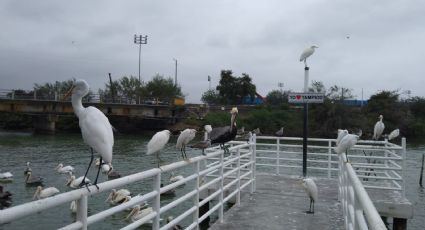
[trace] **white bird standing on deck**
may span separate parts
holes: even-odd
[[[58,173],[65,174],[70,173],[68,172],[72,172],[74,171],[74,167],[70,166],[71,165],[65,166],[64,167],[62,163],[60,163],[55,169]]]
[[[42,186],[38,186],[36,191],[33,197],[33,199],[41,199],[49,197],[54,195],[58,193],[59,193],[59,191],[58,189],[54,187],[50,187],[43,189],[43,187]]]
[[[392,131],[388,136],[388,140],[390,140],[394,139],[400,135],[400,133],[399,129],[396,129]]]
[[[309,178],[306,178],[302,180],[302,185],[310,199],[310,207],[309,211],[306,212],[308,213],[314,213],[314,203],[317,201],[318,197],[318,190],[316,185],[313,179]]]
[[[334,150],[337,154],[341,154],[344,152],[346,153],[347,161],[345,162],[348,162],[348,151],[354,146],[355,146],[359,139],[361,135],[362,134],[357,135],[353,134],[348,134],[344,136]]]
[[[316,45],[313,45],[305,49],[302,53],[300,57],[300,62],[303,61],[304,61],[305,66],[307,67],[306,61],[308,57],[309,57],[315,52],[315,48],[320,48]]]
[[[147,146],[147,153],[145,154],[149,155],[155,153],[156,153],[157,158],[158,162],[158,167],[160,166],[160,162],[161,160],[159,156],[159,151],[165,147],[165,146],[168,142],[171,134],[169,130],[162,130],[164,131],[157,132],[151,139],[148,143]]]
[[[103,159],[108,164],[112,164],[112,159],[114,139],[112,127],[107,117],[98,109],[92,106],[87,107],[83,107],[82,102],[82,98],[89,93],[89,84],[84,80],[80,79],[75,81],[73,86],[67,95],[69,95],[72,91],[72,104],[74,112],[79,119],[79,124],[84,142],[90,146],[91,150],[91,159],[84,177],[85,179],[86,177],[93,160],[93,150],[100,154],[100,163]],[[99,166],[96,178],[93,184],[97,186],[97,181],[101,167]],[[81,183],[81,185],[87,184],[84,178]]]
[[[378,140],[381,136],[385,128],[385,126],[382,120],[383,120],[383,115],[380,115],[379,117],[379,121],[375,124],[374,129],[373,139]]]
[[[181,152],[183,159],[187,159],[187,157],[185,149],[187,144],[195,138],[196,134],[196,130],[194,129],[184,129],[180,134],[177,140],[176,146]]]

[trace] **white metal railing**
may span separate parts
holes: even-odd
[[[204,156],[193,157],[188,161],[182,161],[127,176],[98,184],[99,190],[94,186],[89,186],[90,191],[84,188],[60,194],[47,198],[23,204],[0,211],[0,224],[10,222],[26,216],[35,214],[64,204],[68,204],[72,201],[77,200],[77,210],[76,221],[60,229],[87,229],[87,226],[100,221],[112,215],[125,210],[146,201],[151,203],[153,212],[121,229],[134,229],[152,220],[152,229],[169,229],[187,217],[192,216],[192,221],[186,229],[199,229],[198,224],[218,210],[219,221],[223,221],[224,204],[232,198],[236,197],[236,204],[240,205],[240,195],[242,190],[250,185],[250,192],[255,191],[255,143],[255,135],[249,143],[236,142],[229,149],[231,153],[231,157],[225,157],[223,150],[216,150]],[[107,191],[147,179],[153,179],[153,190],[142,195],[134,196],[130,201],[94,214],[87,217],[88,201],[89,197]],[[160,195],[190,181],[194,181],[195,186],[192,190],[171,202],[162,206]],[[162,174],[187,166],[193,166],[193,173],[174,183],[161,187],[161,178]],[[193,202],[189,209],[185,211],[168,223],[161,226],[160,221],[161,214],[165,213],[183,202]],[[214,199],[218,200],[217,204],[210,208],[208,212],[199,217],[199,207]],[[217,190],[200,201],[199,199],[200,193],[214,185]],[[201,163],[211,158],[219,157],[219,161],[212,166],[203,168]],[[210,180],[202,184],[201,179],[209,175]]]
[[[339,158],[339,196],[342,206],[345,223],[345,229],[351,230],[354,229],[360,229],[385,230],[387,229],[379,214],[355,171],[350,163],[346,163],[347,159],[345,152]]]

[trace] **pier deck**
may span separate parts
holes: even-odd
[[[257,189],[255,193],[251,194],[245,194],[239,207],[234,206],[225,216],[223,223],[215,223],[210,229],[216,230],[237,229],[262,229],[260,230],[283,229],[344,229],[344,220],[342,214],[342,210],[338,201],[338,191],[337,180],[333,179],[315,179],[319,192],[319,198],[315,205],[315,214],[307,214],[306,211],[309,207],[309,200],[302,186],[296,178],[268,175],[257,175]]]

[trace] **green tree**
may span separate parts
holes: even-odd
[[[238,78],[233,76],[232,70],[221,70],[221,78],[219,84],[216,88],[218,91],[223,103],[228,104],[238,104],[242,102],[242,98],[246,96],[251,96],[252,99],[255,96],[256,90],[256,85],[252,84],[252,80],[248,74],[242,73],[242,77]]]
[[[208,90],[202,94],[201,100],[205,103],[208,104],[219,104],[220,102],[220,96],[216,91],[211,89],[212,90]]]
[[[333,86],[331,86],[327,92],[326,97],[330,99],[331,100],[343,100],[355,98],[354,97],[352,93],[352,89],[342,87],[335,85]]]
[[[175,85],[172,78],[164,78],[164,77],[160,75],[155,75],[153,79],[146,84],[146,90],[149,96],[153,97],[162,98],[167,98],[184,97],[181,91],[181,87]]]
[[[67,92],[72,86],[75,80],[76,79],[70,79],[72,80],[60,81],[55,81],[55,83],[51,83],[39,84],[35,83],[34,86],[34,90],[36,91],[37,97],[38,98],[50,99],[54,99],[55,98],[55,94],[59,94],[58,95],[67,93]]]
[[[273,90],[269,92],[266,97],[266,102],[271,105],[276,105],[287,104],[288,102],[288,95],[289,91]]]

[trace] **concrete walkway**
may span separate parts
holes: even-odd
[[[309,229],[313,230],[322,229],[344,229],[344,222],[342,214],[342,210],[338,201],[337,180],[315,179],[319,192],[319,199],[315,205],[315,214],[306,214],[309,207],[309,199],[297,178],[290,178],[281,176],[265,175],[257,175],[257,191],[253,194],[246,193],[241,200],[241,206],[237,207],[235,206],[224,215],[224,223],[215,223],[210,229],[216,230],[237,229],[279,230],[286,229],[300,229],[305,230]]]

